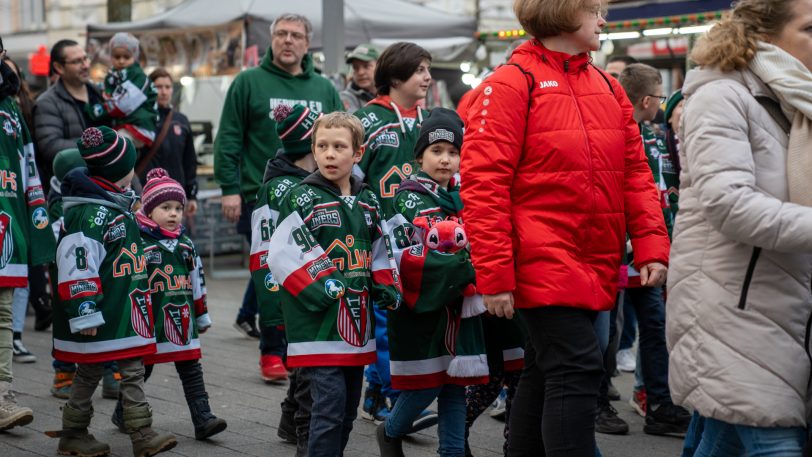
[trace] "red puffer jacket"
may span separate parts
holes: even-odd
[[[572,56],[548,50],[534,39],[518,47],[510,60],[532,75],[532,80],[513,64],[501,67],[478,87],[468,106],[461,164],[462,198],[464,202],[464,217],[477,275],[477,287],[484,295],[512,291],[518,308],[558,305],[605,311],[613,306],[626,231],[631,237],[636,262],[642,266],[652,262],[668,263],[669,242],[658,195],[642,146],[639,129],[632,116],[633,108],[619,83],[590,65],[587,54]],[[528,84],[533,84],[531,105],[528,112]]]

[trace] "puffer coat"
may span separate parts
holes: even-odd
[[[722,73],[714,69],[699,69],[688,73],[683,91],[686,97],[682,128],[680,209],[676,220],[669,273],[666,332],[670,353],[669,382],[674,402],[697,410],[703,416],[735,424],[766,427],[807,425],[810,373],[809,336],[812,307],[812,208],[789,203],[787,177],[787,135],[774,116],[780,118],[781,108],[773,115],[755,97],[762,97],[778,108],[775,94],[750,70]]]

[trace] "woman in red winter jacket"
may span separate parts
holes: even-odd
[[[529,330],[524,367],[510,420],[509,456],[538,455],[543,448],[547,457],[595,457],[594,426],[597,394],[602,370],[602,358],[593,324],[597,312],[612,309],[625,237],[629,233],[644,285],[659,286],[665,281],[669,243],[657,192],[642,147],[639,129],[632,116],[633,108],[619,82],[591,65],[589,52],[598,49],[605,11],[601,0],[516,0],[513,7],[522,26],[534,39],[517,48],[508,62],[476,89],[465,116],[467,124],[461,164],[462,194],[478,285],[490,313],[511,318],[516,307]]]

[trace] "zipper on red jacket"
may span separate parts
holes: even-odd
[[[574,103],[584,137],[589,168],[591,195],[591,212],[590,216],[594,218],[595,214],[594,174],[592,160],[591,148],[587,131],[585,127],[582,113],[576,97],[572,88],[570,81],[568,69],[569,69],[569,60],[565,60],[564,65],[565,77],[571,97]],[[593,295],[597,295],[596,287],[592,275],[588,274],[592,283],[593,291]]]

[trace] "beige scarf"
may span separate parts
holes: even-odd
[[[780,48],[771,44],[760,42],[755,58],[749,63],[749,69],[771,88],[778,98],[782,109],[792,123],[787,154],[787,167],[789,198],[790,202],[812,207],[812,73],[799,60]]]

